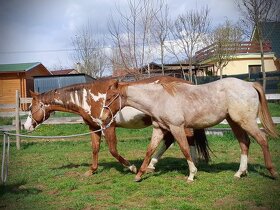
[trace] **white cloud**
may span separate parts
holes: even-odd
[[[95,27],[94,32],[100,36],[105,37],[108,32],[107,27],[107,21],[110,14],[114,13],[116,4],[123,10],[127,9],[126,0],[117,1],[109,0],[82,0],[78,1],[72,0],[44,0],[40,1],[36,0],[5,0],[1,2],[0,13],[0,63],[32,62],[37,60],[47,66],[61,65],[71,67],[73,62],[69,58],[69,52],[53,52],[17,53],[3,54],[3,52],[12,51],[56,50],[67,49],[72,48],[71,43],[71,37],[75,36],[75,30],[90,21]],[[226,18],[237,20],[239,14],[232,0],[174,0],[167,0],[170,8],[170,13],[174,18],[180,13],[192,8],[199,8],[202,6],[208,5],[210,9],[210,14],[215,24],[221,23]]]

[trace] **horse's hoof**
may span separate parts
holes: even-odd
[[[93,171],[92,170],[89,170],[83,174],[85,175],[83,176],[88,177],[93,175]]]
[[[236,173],[234,176],[234,178],[239,179],[242,177],[240,175]]]
[[[134,179],[135,182],[139,182],[143,179],[140,177],[136,176]]]
[[[154,173],[155,172],[155,168],[147,168],[146,173]]]
[[[186,177],[188,185],[189,184],[194,182],[194,180],[193,179],[189,179],[189,177]]]
[[[242,172],[241,171],[237,171],[234,176],[235,178],[240,179],[242,177],[244,177],[248,175],[248,171],[247,170]]]
[[[135,165],[131,165],[130,167],[129,165],[129,170],[135,174],[137,173],[137,169]]]
[[[272,178],[275,179],[279,179],[279,174],[275,171],[271,173]]]

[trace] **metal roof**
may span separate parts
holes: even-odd
[[[0,73],[3,72],[25,72],[41,64],[40,62],[35,62],[33,63],[25,63],[9,64],[0,64]]]

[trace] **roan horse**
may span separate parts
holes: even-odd
[[[197,129],[206,128],[217,124],[226,119],[239,142],[241,150],[241,157],[239,170],[235,174],[236,178],[247,173],[248,152],[250,141],[248,134],[258,142],[262,149],[266,167],[269,171],[272,177],[276,177],[277,173],[273,165],[266,136],[259,128],[256,121],[258,115],[267,134],[277,137],[278,135],[267,107],[267,102],[262,87],[257,83],[246,82],[235,78],[227,78],[214,82],[201,85],[194,85],[166,80],[162,79],[157,81],[146,80],[129,83],[119,83],[113,84],[107,94],[106,104],[110,104],[110,109],[114,114],[120,107],[119,99],[121,102],[121,106],[131,106],[151,116],[152,116],[154,128],[152,138],[143,163],[135,178],[136,181],[141,180],[141,176],[145,173],[148,164],[152,155],[166,131],[170,131],[177,141],[180,148],[188,162],[190,174],[187,181],[192,182],[197,170],[190,155],[190,151],[188,143],[185,139],[184,127]],[[102,119],[110,118],[107,109],[103,114]]]
[[[87,171],[85,175],[89,176],[97,170],[98,166],[98,155],[100,144],[101,132],[93,132],[103,127],[100,117],[103,111],[106,97],[106,92],[109,86],[115,83],[116,79],[110,79],[108,80],[103,80],[90,83],[69,86],[64,88],[56,89],[42,94],[32,93],[33,100],[30,109],[30,113],[24,125],[26,130],[34,130],[35,127],[44,121],[49,118],[50,114],[55,111],[71,112],[80,115],[88,126],[91,132],[92,150],[92,164],[89,171]],[[107,128],[103,130],[111,154],[123,165],[135,173],[137,172],[136,167],[120,155],[117,150],[117,141],[115,131],[115,127],[134,128],[144,128],[150,126],[152,122],[151,117],[131,107],[125,107],[115,115],[115,122],[112,122],[106,126]],[[186,129],[186,135],[191,145],[197,145],[197,150],[205,160],[206,162],[209,160],[208,143],[203,129],[194,130],[192,134],[191,129]],[[162,155],[174,141],[173,136],[169,133],[165,133],[164,140],[165,144],[162,145],[158,152],[152,160],[149,166],[149,170],[154,170],[154,167],[158,160]],[[196,152],[195,147],[192,154],[195,159]],[[173,81],[178,80],[175,78],[169,78]]]

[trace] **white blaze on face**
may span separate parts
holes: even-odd
[[[26,130],[33,131],[34,129],[34,128],[32,124],[32,120],[30,116],[31,114],[31,113],[30,111],[27,119],[25,123],[24,122],[24,127]]]

